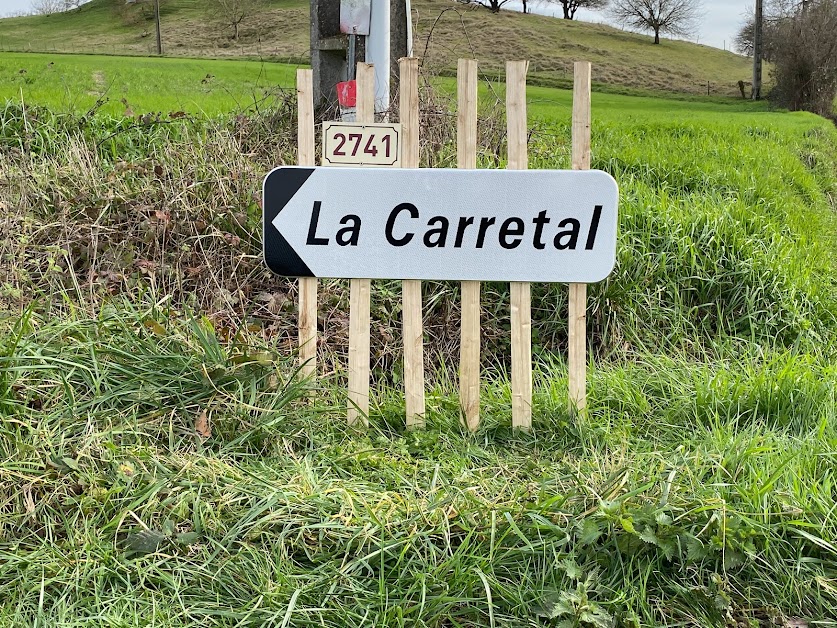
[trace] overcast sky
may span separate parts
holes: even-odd
[[[701,30],[696,40],[701,43],[721,48],[730,48],[730,43],[742,20],[743,13],[753,4],[755,0],[703,0],[704,7],[706,14],[702,21]],[[0,0],[0,15],[29,10],[32,4],[31,0]],[[603,13],[579,11],[577,17],[582,20],[599,22],[607,21]],[[549,14],[553,12],[551,7],[547,8],[536,8],[538,12]],[[560,6],[556,6],[555,15],[560,17]]]

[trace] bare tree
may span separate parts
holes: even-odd
[[[87,3],[90,0],[34,0],[32,4],[32,10],[35,15],[50,15],[75,9]]]
[[[699,0],[612,0],[610,14],[618,21],[626,26],[642,30],[649,30],[654,32],[654,44],[660,44],[660,33],[687,36],[694,32],[702,15],[702,8]]]
[[[775,44],[777,24],[781,18],[770,17],[765,15],[763,19],[762,36],[762,57],[764,61],[772,62],[775,55]],[[736,35],[733,43],[735,50],[744,55],[752,58],[753,53],[755,25],[753,17],[750,17],[741,27]]]
[[[771,100],[792,110],[807,110],[828,117],[834,117],[834,102],[837,95],[837,36],[837,0],[804,0],[793,13],[780,20],[777,25],[774,53],[774,67],[772,73],[775,85],[769,96]]]
[[[784,19],[793,15],[799,6],[798,0],[765,0],[763,4],[762,37],[762,56],[765,61],[772,61],[774,43],[778,23]],[[752,6],[744,12],[744,20],[733,42],[733,48],[741,54],[752,57],[753,53],[755,30],[755,23],[754,10]]]
[[[51,15],[63,11],[63,0],[36,0],[32,3],[33,13],[37,15]]]
[[[506,4],[509,0],[457,0],[463,4],[478,5],[486,8],[494,13],[498,13],[501,7]],[[526,2],[524,2],[524,13],[528,12]]]
[[[225,25],[232,27],[234,35],[233,37],[236,41],[239,39],[240,27],[243,21],[257,13],[262,4],[261,0],[210,0],[220,18]]]
[[[750,57],[753,55],[755,31],[755,20],[751,17],[741,26],[734,39],[733,44],[734,49],[741,54]],[[767,60],[766,54],[765,59]]]
[[[545,0],[545,4],[556,4],[562,6],[563,18],[573,20],[578,9],[597,10],[605,9],[609,5],[609,0]]]

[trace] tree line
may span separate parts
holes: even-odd
[[[837,96],[837,0],[768,0],[765,5],[762,33],[763,59],[772,63],[771,75],[775,85],[767,96],[778,105],[793,110],[805,110],[829,117],[835,117],[834,103]],[[755,27],[754,18],[750,18],[743,25],[737,35],[735,42],[737,51],[752,56]]]
[[[701,0],[533,0],[521,0],[524,14],[529,12],[531,3],[561,6],[564,19],[572,20],[579,9],[603,11],[617,22],[628,28],[654,33],[654,44],[660,44],[660,34],[682,36],[691,36],[699,26],[699,20],[703,13]],[[464,4],[470,4],[482,6],[496,13],[511,0],[459,0]]]

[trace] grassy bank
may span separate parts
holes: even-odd
[[[368,433],[349,432],[343,421],[347,283],[322,282],[320,359],[327,374],[309,400],[294,377],[295,283],[268,276],[259,257],[259,182],[270,165],[295,159],[293,99],[271,110],[224,118],[127,119],[7,105],[0,115],[0,198],[3,210],[0,285],[0,559],[0,625],[314,626],[749,626],[834,625],[837,614],[837,517],[834,510],[837,451],[837,273],[834,266],[837,133],[830,123],[806,114],[771,113],[746,106],[664,101],[597,93],[594,100],[593,165],[613,173],[621,188],[618,264],[610,279],[591,288],[588,322],[592,356],[589,415],[577,418],[566,411],[566,287],[533,285],[536,374],[533,434],[512,432],[507,368],[508,286],[485,284],[483,423],[474,436],[459,427],[455,379],[458,330],[457,285],[425,283],[428,372],[428,430],[407,434],[402,420],[399,283],[374,282],[373,360],[376,384]],[[568,167],[570,144],[568,95],[533,87],[530,168]],[[451,166],[455,160],[453,119],[424,107],[422,158],[424,165]],[[479,166],[505,167],[502,127],[487,88],[482,97]]]

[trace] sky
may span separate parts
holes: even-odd
[[[722,48],[730,49],[732,40],[743,20],[744,13],[750,11],[755,0],[703,0],[705,15],[701,22],[701,30],[694,39],[700,43]],[[0,16],[31,9],[32,0],[0,0]],[[584,21],[601,22],[608,22],[604,13],[598,12],[591,12],[580,10],[576,17]],[[551,15],[555,6],[555,15],[560,17],[560,5],[542,5],[535,8],[536,12]],[[516,0],[511,0],[508,7]]]

